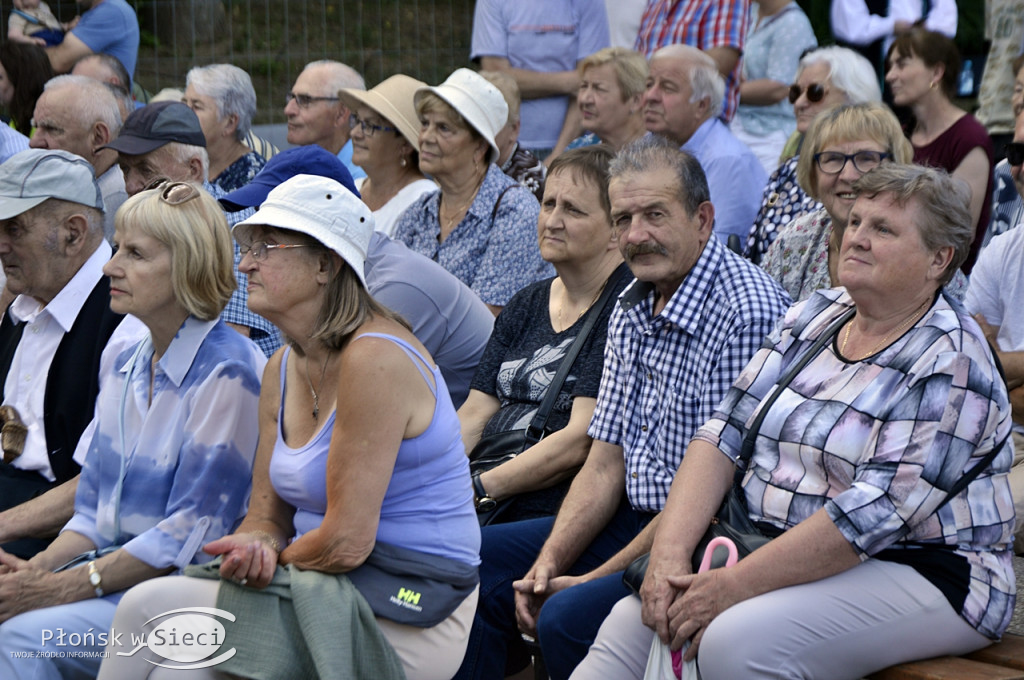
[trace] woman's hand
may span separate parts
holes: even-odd
[[[15,556],[0,550],[0,564],[3,568],[3,572],[0,576],[0,623],[21,613],[62,603],[57,596],[58,590],[57,583],[63,576],[42,570]],[[81,573],[79,568],[63,574]]]
[[[219,572],[221,577],[239,584],[261,589],[269,585],[273,577],[278,561],[278,551],[258,533],[239,533],[223,537],[204,546],[203,550],[209,554],[223,556]]]
[[[722,612],[743,599],[734,584],[729,569],[718,569],[698,574],[671,576],[667,578],[668,584],[679,591],[679,595],[667,609],[669,638],[668,644],[673,651],[680,649],[687,639],[691,639],[691,644],[684,656],[685,661],[696,658],[701,638],[708,625]]]
[[[679,590],[670,583],[670,577],[684,577],[690,574],[687,560],[680,558],[658,559],[657,554],[652,554],[640,592],[642,603],[642,621],[644,625],[654,630],[663,643],[667,644],[671,641],[669,609],[679,595]]]
[[[345,573],[354,569],[362,564],[373,550],[374,540],[355,550],[354,544],[341,536],[341,529],[332,529],[332,524],[326,520],[320,526],[306,533],[282,551],[279,559],[281,564],[292,564],[301,569],[333,574]]]

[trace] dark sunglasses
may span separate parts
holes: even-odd
[[[813,103],[817,103],[821,101],[827,92],[827,87],[817,83],[813,83],[806,88],[806,95],[808,100]],[[804,92],[800,85],[793,83],[789,89],[789,100],[791,104],[794,104]]]
[[[1005,145],[1005,156],[1008,162],[1012,166],[1019,166],[1024,164],[1024,143],[1020,142],[1010,142]]]

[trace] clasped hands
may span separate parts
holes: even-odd
[[[739,589],[732,576],[733,570],[719,569],[693,575],[686,560],[667,558],[657,560],[653,553],[640,593],[642,604],[642,623],[655,631],[661,641],[666,644],[674,651],[680,649],[686,640],[690,640],[691,644],[684,655],[684,661],[696,658],[701,639],[707,627],[715,617],[740,600]]]

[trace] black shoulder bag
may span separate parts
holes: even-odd
[[[750,520],[743,490],[739,483],[743,473],[738,471],[732,487],[728,492],[705,533],[694,550],[691,558],[693,573],[697,572],[708,544],[715,537],[722,536],[732,540],[741,559],[771,540]],[[823,332],[808,350],[789,369],[780,379],[749,428],[744,438],[738,460],[745,470],[754,450],[754,445],[761,423],[773,404],[793,379],[822,349],[837,334],[839,330],[856,312],[852,307]],[[623,583],[638,595],[646,572],[650,557],[648,553],[635,559],[623,573]],[[712,556],[710,569],[719,568],[725,564],[725,558]]]
[[[515,500],[514,496],[497,502],[488,496],[480,480],[480,474],[512,459],[528,448],[538,443],[545,434],[546,424],[558,395],[583,346],[593,329],[602,311],[610,301],[618,277],[627,275],[621,272],[617,275],[613,274],[608,280],[599,298],[589,311],[579,333],[569,348],[549,386],[535,415],[526,429],[512,430],[492,434],[480,439],[470,452],[470,467],[478,517],[481,527],[498,522],[500,517],[510,508]]]

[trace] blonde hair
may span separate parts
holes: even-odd
[[[903,132],[896,117],[888,106],[878,102],[865,102],[857,104],[844,105],[821,113],[814,119],[805,136],[797,166],[797,181],[809,196],[819,201],[818,181],[814,156],[831,144],[842,142],[870,140],[879,144],[890,154],[894,163],[905,164],[912,162],[913,149]]]
[[[642,94],[646,88],[646,83],[649,73],[648,63],[640,52],[622,47],[607,47],[586,57],[579,64],[576,71],[582,76],[588,68],[601,66],[609,64],[613,67],[622,96],[622,101],[627,101],[634,96]]]
[[[200,187],[193,185],[199,196],[173,206],[160,198],[165,186],[141,192],[129,198],[116,213],[115,228],[119,231],[134,229],[163,243],[171,252],[171,284],[176,300],[192,315],[201,320],[208,321],[218,318],[237,286],[233,270],[234,258],[233,246],[224,214],[217,201]]]

